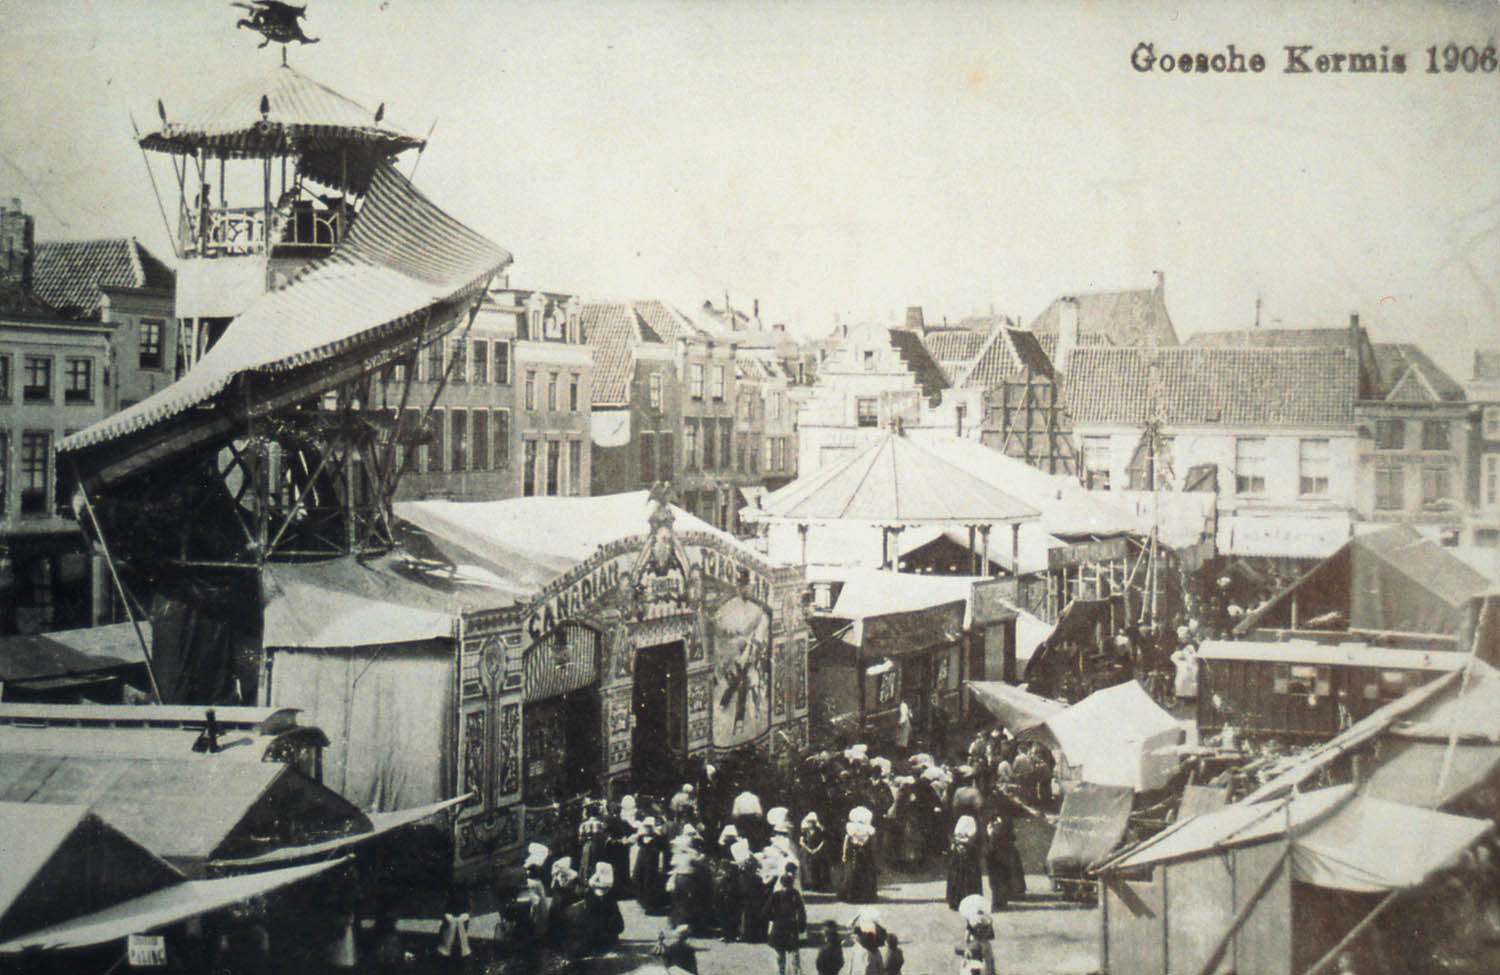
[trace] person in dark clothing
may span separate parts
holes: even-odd
[[[816,891],[827,891],[830,887],[831,874],[826,832],[815,812],[808,812],[800,824],[798,839],[800,857],[804,866],[804,885],[806,889]]]
[[[946,901],[951,910],[957,910],[963,899],[971,894],[982,893],[981,866],[981,840],[977,833],[977,822],[971,815],[963,815],[955,826],[950,849],[946,888]]]
[[[823,924],[824,940],[816,955],[815,968],[817,975],[839,975],[844,966],[842,938],[837,922],[829,919]]]
[[[643,820],[634,840],[638,849],[631,885],[644,912],[649,915],[660,915],[667,912],[668,902],[663,873],[664,839],[658,832],[656,818],[648,816]]]
[[[1014,879],[1011,875],[1012,858],[1015,854],[1015,839],[1013,822],[1004,814],[997,814],[987,828],[985,850],[986,871],[988,875],[991,893],[991,910],[997,912],[1006,908],[1014,888]]]
[[[769,921],[769,943],[776,953],[779,975],[786,975],[790,958],[790,969],[801,975],[800,952],[800,937],[806,926],[806,912],[802,896],[796,888],[796,865],[789,863],[775,888],[767,898],[765,912]]]
[[[660,958],[668,974],[689,973],[689,975],[697,975],[698,969],[695,950],[688,940],[689,929],[685,926],[679,926],[659,935],[655,952]]]
[[[746,866],[749,862],[748,845],[737,841],[731,845],[729,858],[715,861],[714,872],[714,908],[718,921],[720,936],[726,943],[739,939],[743,916],[743,908],[741,870],[753,868],[753,864]]]
[[[902,975],[904,964],[904,955],[899,946],[899,937],[893,932],[888,932],[886,938],[886,946],[884,954],[884,975]]]
[[[767,939],[767,918],[765,912],[766,887],[760,873],[760,862],[748,854],[748,843],[745,848],[746,858],[740,869],[740,896],[742,908],[742,918],[740,928],[740,937],[744,942],[761,943]]]

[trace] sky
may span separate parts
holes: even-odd
[[[929,322],[995,310],[1027,323],[1058,295],[1151,285],[1153,270],[1165,271],[1167,305],[1180,334],[1252,324],[1287,326],[1342,325],[1356,311],[1378,341],[1419,341],[1459,379],[1467,376],[1474,346],[1500,347],[1500,73],[1427,73],[1427,46],[1496,44],[1500,5],[1493,3],[1089,3],[674,0],[491,3],[444,0],[307,0],[306,32],[322,41],[288,51],[298,69],[370,107],[385,102],[388,120],[430,138],[415,181],[442,206],[517,255],[511,283],[614,300],[659,297],[681,305],[759,300],[763,316],[807,335],[825,335],[837,322],[900,321],[907,306],[922,305]],[[156,100],[186,110],[276,64],[280,49],[235,26],[239,12],[222,0],[4,0],[5,48],[0,75],[0,194],[21,198],[43,239],[134,235],[166,259],[172,252],[131,127],[156,124]],[[1187,75],[1133,69],[1130,56],[1142,41],[1166,52],[1262,52],[1263,73]],[[1285,45],[1313,45],[1313,52],[1404,52],[1406,74],[1285,74]],[[159,157],[154,172],[165,194],[169,170]]]

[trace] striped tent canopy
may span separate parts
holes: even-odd
[[[180,116],[163,103],[160,111],[165,117],[160,128],[141,137],[140,144],[147,149],[181,155],[194,155],[200,151],[213,158],[259,158],[297,156],[302,173],[330,186],[345,182],[358,189],[367,185],[379,162],[407,149],[424,146],[425,139],[376,118],[377,112],[282,64],[204,105]]]
[[[234,405],[216,401],[238,378],[286,378],[333,360],[373,355],[415,330],[440,333],[478,300],[493,274],[510,263],[512,255],[444,213],[388,164],[381,167],[344,243],[285,288],[264,295],[229,325],[220,341],[181,379],[144,400],[61,441],[60,452],[79,451],[149,431],[175,417],[203,407]]]

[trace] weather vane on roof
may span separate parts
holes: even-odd
[[[242,28],[248,28],[263,35],[264,39],[258,47],[263,48],[273,41],[282,44],[284,55],[286,45],[293,42],[304,44],[317,43],[321,38],[311,38],[306,35],[298,21],[305,19],[306,5],[296,6],[277,0],[250,0],[250,2],[232,2],[231,6],[249,11],[249,16],[241,18],[235,26]]]

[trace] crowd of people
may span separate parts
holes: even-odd
[[[975,737],[959,763],[942,763],[929,753],[914,753],[897,762],[860,745],[808,755],[781,782],[750,782],[710,766],[667,798],[634,795],[586,800],[575,843],[557,851],[533,842],[526,857],[526,887],[517,916],[516,942],[577,959],[613,949],[623,929],[620,899],[633,897],[646,915],[664,918],[658,954],[682,968],[695,952],[689,937],[766,944],[777,957],[778,972],[801,971],[800,947],[808,934],[803,891],[822,893],[857,907],[846,937],[823,929],[815,963],[819,972],[843,970],[845,946],[858,957],[850,972],[893,975],[902,965],[898,934],[884,929],[874,909],[882,875],[892,870],[915,871],[946,862],[948,906],[956,911],[989,880],[989,909],[1002,910],[1025,890],[1024,869],[1016,844],[1015,821],[1031,805],[1050,802],[1053,759],[1044,747],[1017,742],[998,729]],[[839,968],[825,968],[838,955]]]

